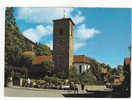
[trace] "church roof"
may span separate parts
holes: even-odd
[[[74,62],[72,63],[89,63],[90,65],[91,61],[84,55],[75,55],[73,59]]]
[[[73,62],[74,63],[89,63],[90,65],[91,61],[84,55],[76,55],[75,57],[74,55]],[[33,64],[40,64],[44,61],[51,61],[52,63],[53,59],[52,56],[36,56],[33,62]]]
[[[36,64],[40,64],[44,61],[51,61],[52,63],[53,59],[52,61],[52,56],[36,56],[33,62],[31,63]]]

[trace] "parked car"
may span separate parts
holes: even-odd
[[[108,82],[106,84],[106,88],[112,88],[112,84]]]
[[[68,90],[70,89],[70,86],[68,85],[61,85],[61,88],[59,89]]]

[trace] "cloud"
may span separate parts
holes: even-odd
[[[74,45],[74,50],[76,51],[88,44],[83,40],[86,40],[93,37],[95,35],[100,33],[100,31],[94,28],[87,28],[85,24],[81,24],[85,22],[85,16],[83,15],[81,11],[78,10],[76,13],[75,8],[47,8],[25,7],[20,7],[22,8],[18,8],[17,11],[16,16],[18,20],[21,20],[32,23],[41,23],[50,24],[46,26],[40,25],[39,25],[34,28],[30,28],[23,31],[24,36],[28,38],[34,42],[39,42],[42,38],[44,36],[49,35],[53,33],[53,25],[51,25],[52,21],[55,19],[59,19],[64,17],[64,11],[65,9],[65,14],[66,18],[71,17],[76,26],[77,27],[75,31],[76,35],[75,38],[80,41],[76,41]],[[48,41],[50,42],[44,43],[47,44],[53,51],[53,41]]]
[[[87,25],[83,24],[81,25],[77,28],[76,35],[77,33],[77,38],[81,39],[82,40],[86,40],[93,37],[95,35],[100,33],[100,31],[95,29],[96,28],[86,28],[86,26]]]
[[[48,25],[44,27],[45,26],[39,25],[34,28],[30,28],[24,31],[23,30],[23,35],[34,42],[39,42],[41,38],[42,37],[46,35],[52,34],[52,30],[53,32],[52,27],[53,26]]]
[[[76,51],[80,49],[82,47],[86,45],[86,43],[84,42],[75,42],[74,47],[75,52]]]
[[[84,15],[83,17],[81,11],[78,11],[76,14],[75,12],[73,17],[72,13],[74,10],[74,8],[43,8],[27,7],[21,7],[23,8],[18,8],[17,11],[17,19],[23,20],[27,22],[36,23],[53,23],[51,22],[55,19],[59,19],[64,17],[64,14],[66,18],[70,17],[74,20],[73,21],[76,25],[83,22],[85,19]]]
[[[93,36],[100,33],[100,31],[94,28],[86,28],[86,25],[85,24],[81,24],[81,25],[77,27],[75,31],[76,35],[76,37],[74,38],[76,38],[74,46],[74,50],[77,51],[81,48],[87,45],[87,41],[84,40],[88,40],[90,38],[95,37]]]
[[[21,7],[23,8],[18,8],[17,11],[17,18],[23,20],[30,22],[39,23],[52,23],[52,20],[62,18],[64,17],[64,9],[65,9],[65,13],[66,17],[69,17],[71,12],[73,11],[73,8],[41,8],[29,7]]]
[[[76,16],[73,17],[72,15],[72,18],[74,23],[77,24],[82,23],[85,19],[85,17],[81,15],[81,12],[79,10],[77,14],[76,15]]]
[[[52,51],[53,49],[53,41],[51,41],[45,44],[49,46]]]

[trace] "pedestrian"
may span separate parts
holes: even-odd
[[[83,82],[81,85],[81,89],[84,94],[85,85]]]
[[[34,80],[33,84],[33,88],[37,87],[36,86],[36,82]]]
[[[78,88],[78,84],[77,81],[74,85],[74,94],[78,94],[78,90],[79,92]]]
[[[29,78],[28,77],[27,84],[28,82],[28,87],[30,87],[30,82],[31,82]]]

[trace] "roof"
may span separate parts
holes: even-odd
[[[59,19],[53,20],[53,22],[58,21],[66,20],[70,20],[71,21],[73,25],[75,25],[71,18],[63,18]]]
[[[124,65],[126,66],[130,64],[131,63],[131,59],[129,58],[125,58],[124,61]]]
[[[51,61],[52,63],[53,59],[52,61],[52,56],[36,56],[34,59],[33,64],[40,64],[44,61]]]
[[[22,54],[27,55],[31,55],[35,56],[35,53],[31,51],[24,51],[24,53]]]
[[[76,55],[75,57],[74,55],[73,62],[74,63],[86,63],[90,64],[92,62],[84,55]],[[44,61],[51,61],[52,62],[53,61],[52,56],[36,56],[33,62],[33,64],[40,64]]]
[[[72,63],[89,63],[90,65],[91,61],[84,55],[77,55],[75,56],[74,56],[73,60],[74,62]]]

